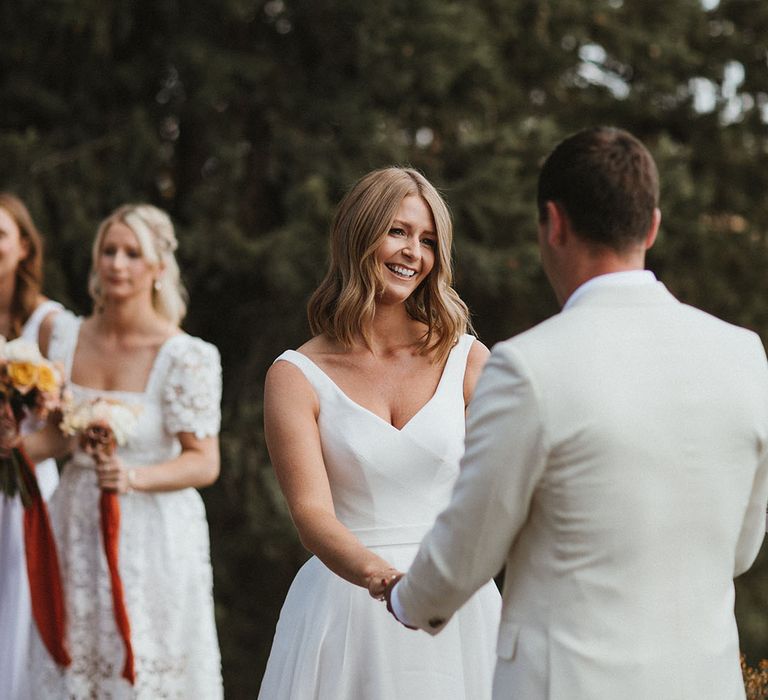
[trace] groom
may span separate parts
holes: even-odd
[[[578,132],[558,145],[543,165],[538,188],[539,242],[543,266],[563,311],[524,333],[495,346],[469,409],[465,456],[451,502],[423,542],[409,573],[388,591],[390,607],[400,621],[435,635],[471,594],[506,565],[494,687],[495,699],[552,700],[735,700],[743,697],[732,580],[751,566],[763,540],[768,489],[768,367],[759,337],[677,301],[644,265],[645,252],[654,242],[660,223],[657,168],[647,149],[626,131],[601,127]]]

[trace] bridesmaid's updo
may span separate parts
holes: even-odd
[[[97,271],[98,259],[106,232],[113,223],[119,222],[129,227],[136,236],[143,256],[148,262],[160,270],[152,294],[153,306],[159,314],[178,326],[186,314],[186,290],[181,282],[179,269],[174,253],[178,246],[172,222],[167,213],[154,206],[146,204],[126,204],[117,209],[100,223],[92,249],[92,262],[88,286],[90,295],[98,308],[103,302]]]

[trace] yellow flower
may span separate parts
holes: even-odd
[[[7,367],[8,374],[15,387],[24,393],[34,385],[37,379],[38,373],[38,368],[34,363],[21,361],[19,362],[10,362]]]
[[[40,365],[38,368],[37,381],[36,381],[38,389],[44,392],[54,392],[58,387],[58,382],[56,374],[50,366],[44,365]]]

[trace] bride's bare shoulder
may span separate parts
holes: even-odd
[[[305,373],[307,368],[286,357],[281,356],[267,369],[264,388],[265,410],[269,411],[271,407],[280,410],[289,406],[292,410],[304,405],[316,409],[317,405],[317,397]],[[316,354],[313,339],[297,348],[297,352],[316,364]]]
[[[299,347],[297,351],[305,356],[323,368],[347,364],[350,353],[350,349],[346,348],[338,341],[331,339],[324,335],[319,335],[312,338]]]
[[[322,334],[313,337],[297,348],[297,351],[308,356],[324,354],[331,354],[339,351],[339,342],[329,339],[326,335]]]

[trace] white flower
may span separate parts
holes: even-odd
[[[21,338],[16,339],[3,343],[2,352],[7,361],[12,362],[26,362],[34,364],[38,364],[44,361],[37,344]]]
[[[132,406],[116,401],[98,398],[93,400],[81,402],[75,405],[66,403],[60,428],[66,435],[74,435],[82,432],[95,423],[102,423],[107,425],[112,431],[118,444],[123,446],[135,427],[140,409],[138,406]]]

